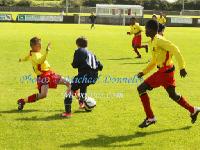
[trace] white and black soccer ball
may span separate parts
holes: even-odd
[[[91,97],[87,97],[84,102],[85,106],[85,110],[88,111],[92,111],[93,108],[96,107],[96,101],[92,98]]]

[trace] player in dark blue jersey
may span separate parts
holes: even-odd
[[[95,26],[96,20],[96,15],[95,17],[94,13],[91,13],[90,17],[89,17],[91,25],[91,29],[95,27],[94,24]]]
[[[65,112],[61,115],[64,117],[71,117],[71,111],[72,97],[77,90],[80,90],[80,98],[79,103],[81,103],[83,107],[84,107],[86,96],[87,91],[87,87],[92,84],[95,84],[98,78],[98,71],[102,71],[103,67],[103,65],[97,60],[96,56],[87,49],[88,42],[86,38],[82,37],[81,37],[76,40],[76,44],[78,48],[75,52],[74,54],[74,58],[72,63],[72,67],[76,69],[78,69],[78,75],[74,77],[73,81],[72,81],[70,90],[67,93],[65,97],[64,103],[65,105]]]

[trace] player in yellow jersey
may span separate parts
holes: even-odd
[[[185,98],[181,95],[179,95],[176,91],[176,85],[174,76],[175,70],[174,63],[173,65],[172,57],[174,56],[178,63],[179,68],[181,77],[186,77],[187,73],[185,67],[185,63],[178,47],[168,40],[161,36],[157,34],[158,32],[158,22],[154,20],[149,20],[146,25],[146,36],[151,38],[151,40],[149,44],[149,48],[152,53],[152,57],[151,61],[148,65],[143,71],[138,74],[139,79],[140,78],[148,73],[156,67],[158,68],[158,71],[156,72],[145,80],[142,84],[138,86],[138,90],[146,115],[146,119],[138,127],[143,128],[147,127],[152,124],[156,123],[156,119],[151,108],[150,103],[150,99],[147,93],[148,90],[152,90],[152,89],[160,87],[164,87],[170,98],[176,102],[181,106],[189,111],[192,123],[196,123],[197,117],[200,111],[200,107],[195,107],[189,104]]]
[[[159,27],[158,32],[159,35],[164,36],[165,26],[165,25],[159,23]],[[157,21],[157,16],[158,15],[154,14],[152,15],[152,19]]]
[[[142,40],[142,34],[141,36],[142,29],[140,25],[138,25],[140,24],[136,22],[136,18],[134,17],[133,16],[130,20],[130,25],[131,23],[130,28],[131,28],[130,32],[127,32],[128,35],[134,35],[132,42],[132,46],[134,50],[137,55],[136,59],[137,58],[141,58],[141,54],[139,53],[138,49],[143,48],[147,49],[146,50],[147,53],[148,51],[148,47],[147,45],[143,45],[141,44]]]
[[[32,64],[34,72],[36,73],[37,77],[37,82],[39,93],[31,95],[25,98],[21,99],[18,100],[18,110],[23,110],[25,103],[31,103],[35,102],[39,100],[47,97],[49,87],[50,88],[57,88],[57,85],[60,84],[65,85],[69,88],[70,87],[70,83],[63,77],[51,71],[50,66],[47,60],[47,56],[50,49],[50,42],[48,45],[45,54],[41,54],[41,39],[37,37],[33,37],[30,41],[31,50],[27,56],[21,59],[20,57],[19,62],[27,61],[30,60]]]
[[[166,23],[166,18],[164,17],[162,12],[160,12],[160,14],[157,18],[157,20],[160,24],[165,25]]]

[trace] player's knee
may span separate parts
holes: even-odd
[[[168,94],[171,99],[177,102],[180,98],[181,96],[175,92],[169,92]]]
[[[147,89],[147,87],[145,83],[143,83],[137,87],[137,90],[139,94],[140,95],[144,93],[146,93]]]
[[[71,84],[68,82],[66,82],[66,86],[69,88],[71,88]]]

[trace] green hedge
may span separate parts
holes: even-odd
[[[112,4],[110,3],[121,4],[140,5],[145,6],[143,7],[147,10],[166,10],[170,11],[171,10],[175,10],[180,11],[182,8],[182,0],[178,0],[177,2],[173,3],[169,3],[165,1],[161,0],[69,0],[69,5],[72,6],[93,6],[91,7],[97,6],[95,5],[99,3]],[[43,7],[61,7],[65,6],[65,4],[66,0],[0,0],[0,6],[34,6],[38,7],[42,6]],[[200,0],[185,0],[185,9],[192,10],[200,10]]]

